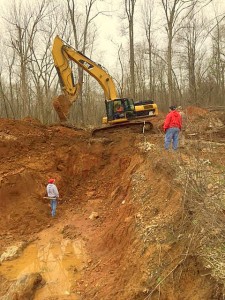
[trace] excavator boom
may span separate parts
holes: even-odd
[[[106,71],[103,67],[93,61],[80,52],[76,50],[62,41],[59,36],[56,36],[54,40],[52,51],[55,66],[59,77],[61,88],[64,94],[54,99],[53,104],[56,110],[61,121],[66,121],[69,110],[72,104],[77,98],[80,91],[81,86],[80,82],[74,85],[73,75],[72,70],[69,64],[70,60],[74,62],[98,81],[102,88],[104,92],[106,99],[111,100],[117,98],[116,88],[112,79],[110,75]]]

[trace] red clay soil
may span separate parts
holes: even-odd
[[[190,116],[203,116],[207,115],[208,112],[207,109],[206,109],[199,107],[193,106],[189,106],[185,108],[185,112]]]
[[[189,160],[192,149],[185,149],[175,155],[163,151],[163,134],[157,129],[154,134],[145,135],[132,133],[129,129],[120,130],[107,137],[92,138],[89,132],[58,126],[44,126],[37,121],[28,118],[22,121],[0,119],[0,157],[1,161],[0,182],[0,255],[7,247],[24,240],[28,244],[35,240],[40,232],[50,227],[57,236],[60,223],[63,227],[65,236],[72,240],[78,237],[84,240],[89,259],[87,265],[81,272],[80,279],[74,282],[70,292],[84,300],[142,300],[146,299],[175,300],[181,299],[196,300],[222,299],[222,284],[207,273],[202,261],[194,251],[191,235],[193,230],[192,215],[184,212],[182,183],[175,176],[179,164],[183,164]],[[47,181],[51,177],[55,178],[62,199],[57,208],[57,217],[52,220],[48,204],[44,198]],[[1,276],[0,285],[0,300],[6,294],[11,283]],[[97,211],[98,217],[90,220],[89,215]],[[160,118],[154,121],[157,128],[162,120]],[[44,300],[56,299],[64,299],[59,295]],[[221,160],[221,151],[218,149],[218,156]],[[202,157],[207,156],[203,150]],[[70,295],[66,299],[74,299]]]

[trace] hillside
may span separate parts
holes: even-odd
[[[164,118],[163,114],[153,120],[154,131],[145,135],[135,133],[126,128],[93,138],[88,131],[56,125],[44,126],[39,121],[28,118],[21,120],[0,119],[0,149],[1,169],[0,208],[1,212],[0,225],[0,299],[5,300],[54,300],[74,299],[79,300],[142,300],[146,299],[175,300],[199,300],[224,299],[224,266],[225,176],[225,113],[221,111],[211,111],[190,106],[187,111],[188,123],[186,146],[175,153],[163,150],[163,141],[164,135],[161,128]],[[56,218],[51,217],[48,199],[43,199],[48,178],[55,178],[60,194],[61,199],[58,204]]]

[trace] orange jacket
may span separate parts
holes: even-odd
[[[116,111],[119,112],[123,112],[123,107],[121,106],[119,106]]]

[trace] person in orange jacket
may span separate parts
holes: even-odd
[[[116,111],[114,115],[115,120],[116,119],[119,119],[124,117],[124,109],[122,105],[118,105],[120,106],[117,106]]]
[[[180,114],[177,110],[176,112],[176,106],[170,106],[169,108],[170,112],[168,113],[164,122],[163,128],[165,132],[165,150],[169,150],[169,148],[172,141],[172,146],[173,150],[177,150],[178,146],[179,138],[179,134],[182,127],[182,119]]]

